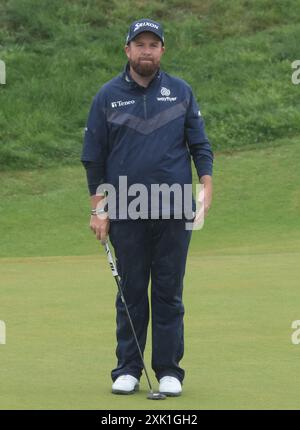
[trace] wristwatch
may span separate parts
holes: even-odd
[[[99,215],[107,212],[104,208],[101,208],[97,209],[91,209],[91,215]]]

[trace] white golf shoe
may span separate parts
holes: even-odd
[[[159,384],[160,382],[159,388],[159,392],[168,396],[173,397],[180,396],[182,392],[182,386],[180,382],[176,377],[170,376],[165,376],[160,379]]]
[[[138,379],[130,375],[126,374],[127,375],[122,375],[117,378],[114,382],[112,386],[112,393],[115,394],[133,394],[134,392],[139,390],[139,383]]]

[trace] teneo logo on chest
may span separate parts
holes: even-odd
[[[111,102],[112,109],[113,108],[124,106],[130,105],[135,103],[135,100],[131,100],[127,101],[117,101]]]

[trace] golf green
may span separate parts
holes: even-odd
[[[1,283],[0,318],[6,325],[6,344],[0,344],[0,409],[249,409],[298,409],[300,390],[297,378],[300,368],[300,345],[292,343],[293,321],[300,320],[300,295],[299,172],[300,144],[295,141],[276,148],[216,156],[214,203],[202,231],[194,231],[187,263],[184,294],[185,314],[185,353],[182,365],[186,371],[182,396],[154,403],[146,399],[148,388],[146,378],[142,376],[140,392],[132,396],[111,395],[110,371],[115,365],[115,302],[116,288],[102,248],[88,229],[88,199],[83,169],[79,167],[40,171],[8,173],[1,173],[0,227],[1,239],[0,279]],[[158,385],[151,368],[151,325],[149,325],[148,341],[145,358],[154,387]]]
[[[169,398],[163,402],[152,402],[146,399],[148,389],[146,378],[142,376],[140,392],[132,396],[115,396],[111,394],[110,370],[115,364],[115,317],[114,313],[115,285],[103,256],[2,259],[0,276],[2,280],[1,316],[6,322],[6,345],[0,345],[1,408],[14,409],[158,409],[289,408],[298,408],[299,386],[295,379],[299,371],[300,346],[291,343],[291,322],[299,318],[300,300],[298,291],[300,274],[299,253],[278,253],[203,257],[195,253],[189,256],[184,297],[186,311],[185,322],[185,355],[182,363],[186,371],[183,397]],[[150,344],[146,354],[146,362],[150,368]],[[150,372],[153,384],[157,387],[154,375]]]

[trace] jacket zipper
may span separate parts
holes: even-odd
[[[147,115],[146,104],[146,96],[144,93],[143,98],[144,110],[144,114],[146,120],[147,119]]]

